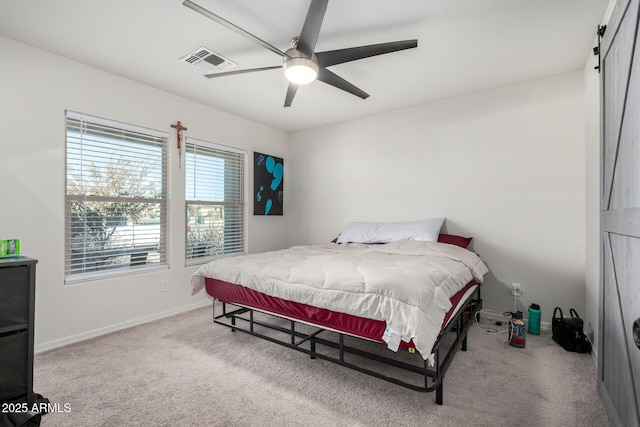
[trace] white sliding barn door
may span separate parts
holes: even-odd
[[[601,215],[601,271],[600,332],[598,366],[598,389],[614,425],[629,426],[640,426],[640,319],[640,294],[640,48],[638,28],[639,0],[619,0],[603,38],[600,51],[601,59],[602,116],[601,155],[602,160]]]

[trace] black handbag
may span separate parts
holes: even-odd
[[[552,339],[560,345],[567,351],[581,353],[591,353],[591,344],[583,331],[584,322],[573,308],[570,309],[570,315],[573,317],[564,317],[560,307],[556,307],[554,311],[552,322]],[[559,316],[556,315],[559,311]]]

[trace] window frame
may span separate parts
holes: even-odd
[[[65,213],[64,270],[65,284],[73,284],[109,278],[115,278],[135,274],[139,274],[169,268],[169,214],[170,210],[169,201],[169,187],[168,183],[169,167],[168,142],[171,138],[169,133],[67,110],[65,114]],[[86,123],[107,129],[109,128],[123,133],[130,132],[158,140],[156,146],[160,148],[159,169],[161,174],[159,179],[161,186],[159,197],[143,197],[105,196],[86,194],[69,194],[70,155],[70,127],[76,122],[81,127]],[[107,203],[150,203],[159,205],[160,216],[159,229],[157,236],[157,251],[159,255],[158,262],[147,263],[147,257],[151,251],[144,255],[144,262],[140,262],[140,258],[136,259],[136,255],[141,256],[142,251],[136,252],[135,238],[132,238],[132,247],[123,246],[120,253],[117,249],[105,251],[107,256],[120,257],[129,255],[130,259],[129,264],[120,263],[113,267],[99,268],[89,272],[85,261],[83,271],[73,272],[72,251],[74,242],[72,236],[72,205],[73,201]],[[135,161],[135,155],[130,155],[126,160]],[[107,160],[108,154],[98,160]],[[79,135],[84,135],[82,128]]]
[[[248,215],[247,200],[248,178],[247,174],[248,160],[248,154],[247,150],[237,148],[189,137],[185,138],[185,163],[184,170],[185,186],[184,209],[185,229],[184,227],[185,249],[184,254],[185,266],[190,266],[204,264],[215,259],[247,254],[247,229]],[[188,197],[189,191],[187,187],[189,183],[189,153],[196,154],[193,147],[200,147],[206,150],[219,151],[234,156],[240,155],[242,160],[236,163],[241,167],[241,173],[235,175],[240,177],[238,183],[240,187],[239,201],[232,201],[218,200],[214,201],[197,199],[197,197],[192,198]],[[190,232],[189,205],[205,205],[214,208],[235,207],[239,208],[240,223],[238,228],[241,232],[241,237],[230,242],[241,250],[216,254],[207,254],[200,256],[190,256],[189,234]],[[194,180],[198,177],[194,173]],[[194,188],[197,183],[193,182]]]

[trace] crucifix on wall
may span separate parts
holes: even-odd
[[[177,145],[179,157],[179,166],[181,169],[181,165],[182,161],[181,162],[182,154],[182,132],[188,130],[186,127],[182,126],[181,121],[178,121],[176,124],[172,124],[171,127],[177,130]]]

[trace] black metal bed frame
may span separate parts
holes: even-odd
[[[436,404],[443,405],[443,382],[445,374],[459,348],[463,351],[467,351],[467,332],[476,314],[482,307],[482,300],[480,296],[480,285],[472,292],[438,337],[432,349],[435,360],[433,367],[429,367],[429,362],[413,349],[408,349],[408,353],[414,353],[421,362],[421,366],[371,352],[353,347],[345,344],[344,336],[350,336],[360,340],[375,342],[368,339],[334,330],[320,327],[316,325],[235,303],[222,302],[222,314],[215,315],[215,302],[213,306],[213,322],[231,328],[232,332],[239,331],[288,347],[309,355],[311,359],[319,358],[396,384],[420,392],[429,392],[436,391]],[[416,385],[399,378],[381,373],[346,361],[345,354],[351,354],[408,372],[421,375],[425,385]],[[254,319],[254,311],[289,321],[289,328]],[[283,338],[276,338],[256,331],[255,325],[283,334]],[[338,357],[325,354],[317,350],[317,345],[338,350]],[[338,337],[337,341],[321,338],[317,335],[327,331],[334,332]],[[308,333],[297,330],[296,323],[304,324],[317,329],[313,332]],[[455,339],[449,342],[444,338],[455,333]],[[239,307],[231,311],[226,310],[228,304]],[[239,327],[238,320],[245,322],[247,327]],[[309,342],[308,348],[301,345]]]

